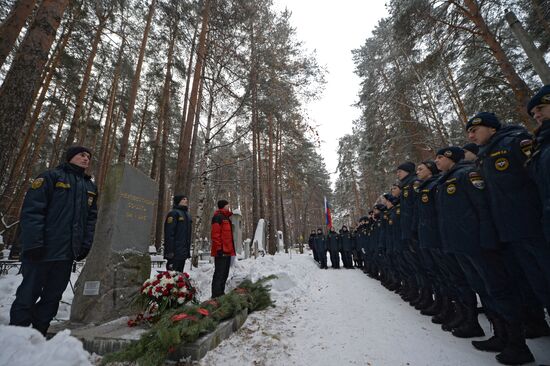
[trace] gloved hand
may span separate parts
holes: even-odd
[[[75,258],[76,261],[81,261],[86,258],[86,257],[88,254],[90,249],[86,248],[81,248],[79,253]]]
[[[32,261],[40,261],[44,256],[46,252],[46,248],[43,246],[38,246],[40,247],[35,247],[24,251],[23,253],[23,257],[27,258]]]

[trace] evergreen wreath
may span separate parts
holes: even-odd
[[[176,347],[183,343],[189,343],[193,342],[203,335],[212,332],[221,321],[232,318],[246,308],[250,312],[266,309],[274,304],[270,296],[270,286],[265,283],[277,277],[272,275],[263,278],[254,283],[249,280],[245,280],[236,288],[230,292],[218,298],[205,301],[199,304],[189,304],[176,308],[167,308],[164,312],[160,313],[158,321],[152,325],[150,330],[143,334],[139,340],[130,344],[118,352],[109,354],[103,357],[101,365],[106,365],[112,362],[121,362],[126,361],[135,362],[139,365],[163,365],[170,353],[174,352]]]

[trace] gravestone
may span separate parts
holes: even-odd
[[[254,238],[254,245],[257,246],[257,250],[262,257],[266,252],[266,223],[265,221],[262,217],[258,222],[255,233]]]
[[[233,213],[230,218],[232,225],[233,241],[235,245],[236,254],[241,256],[242,252],[242,217],[240,209],[236,209],[231,213]]]
[[[99,211],[93,246],[75,286],[75,294],[71,309],[70,323],[98,324],[135,313],[131,305],[141,285],[150,275],[151,266],[149,248],[157,194],[157,184],[142,172],[126,163],[119,163],[110,168],[100,195]]]

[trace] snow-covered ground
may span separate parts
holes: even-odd
[[[279,276],[272,283],[272,295],[277,307],[251,314],[242,328],[199,362],[200,366],[215,365],[234,366],[253,365],[426,365],[497,365],[493,354],[475,351],[468,340],[455,338],[405,303],[395,294],[386,290],[381,285],[358,270],[339,269],[319,270],[310,254],[282,254],[234,262],[228,282],[228,288],[234,287],[244,278],[255,280],[271,274]],[[36,365],[36,359],[47,360],[43,364],[64,366],[93,364],[96,359],[77,345],[78,341],[63,332],[47,342],[36,332],[30,329],[0,326],[0,365]],[[0,277],[0,324],[7,324],[9,320],[9,308],[21,277],[12,273]],[[198,269],[185,268],[200,288],[200,300],[209,298],[213,266],[209,263],[201,263]],[[527,341],[539,364],[550,364],[550,337]],[[69,305],[63,303],[56,319],[67,319],[70,309]],[[73,291],[68,287],[63,301],[70,303]],[[490,329],[485,317],[481,316],[482,325],[489,335]],[[36,358],[31,361],[28,356],[31,352]]]

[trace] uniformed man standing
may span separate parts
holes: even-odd
[[[533,142],[532,137],[524,127],[517,125],[502,126],[495,114],[482,111],[470,119],[466,126],[469,139],[480,146],[479,159],[481,172],[485,180],[492,215],[500,241],[508,251],[513,264],[520,266],[539,301],[550,309],[550,248],[545,241],[541,224],[542,208],[534,181],[530,178],[524,163],[530,156]],[[542,319],[541,328],[542,335],[550,334],[547,324]]]
[[[167,259],[167,269],[182,272],[185,265],[185,260],[191,257],[190,253],[192,229],[192,219],[188,209],[188,197],[184,195],[175,195],[173,199],[173,208],[167,215],[164,226],[164,258]]]
[[[328,269],[327,262],[327,258],[326,254],[327,250],[327,246],[326,241],[321,228],[318,228],[314,240],[314,245],[317,252],[317,255],[319,260],[319,264],[321,269]]]
[[[541,225],[543,229],[547,247],[550,246],[550,85],[545,85],[530,101],[528,107],[528,111],[536,120],[539,125],[539,127],[535,133],[535,142],[531,157],[527,163],[530,175],[537,185],[539,196],[542,203],[542,220]],[[550,262],[545,265],[546,270],[550,270]]]
[[[73,146],[67,150],[64,163],[52,170],[45,171],[34,180],[26,194],[21,213],[22,271],[23,280],[16,292],[16,298],[10,310],[10,325],[31,326],[45,335],[53,318],[57,312],[62,295],[69,281],[73,262],[83,260],[89,252],[92,246],[97,216],[97,188],[85,171],[89,165],[92,154],[88,148],[81,146]]]
[[[463,270],[472,289],[478,293],[485,308],[503,318],[506,324],[506,339],[499,340],[492,338],[486,341],[477,341],[471,342],[479,349],[501,352],[496,357],[500,363],[512,365],[531,362],[535,359],[526,344],[523,326],[519,310],[520,305],[519,300],[510,285],[512,281],[506,268],[506,259],[497,237],[485,195],[485,182],[472,162],[463,161],[464,153],[460,147],[448,147],[439,150],[435,160],[437,167],[443,172],[438,184],[436,198],[436,206],[438,214],[438,222],[444,251],[454,253],[459,264]],[[472,328],[468,336],[483,336],[483,331],[477,322],[477,314],[470,313],[466,315]],[[487,347],[485,342],[489,342],[491,347]]]

